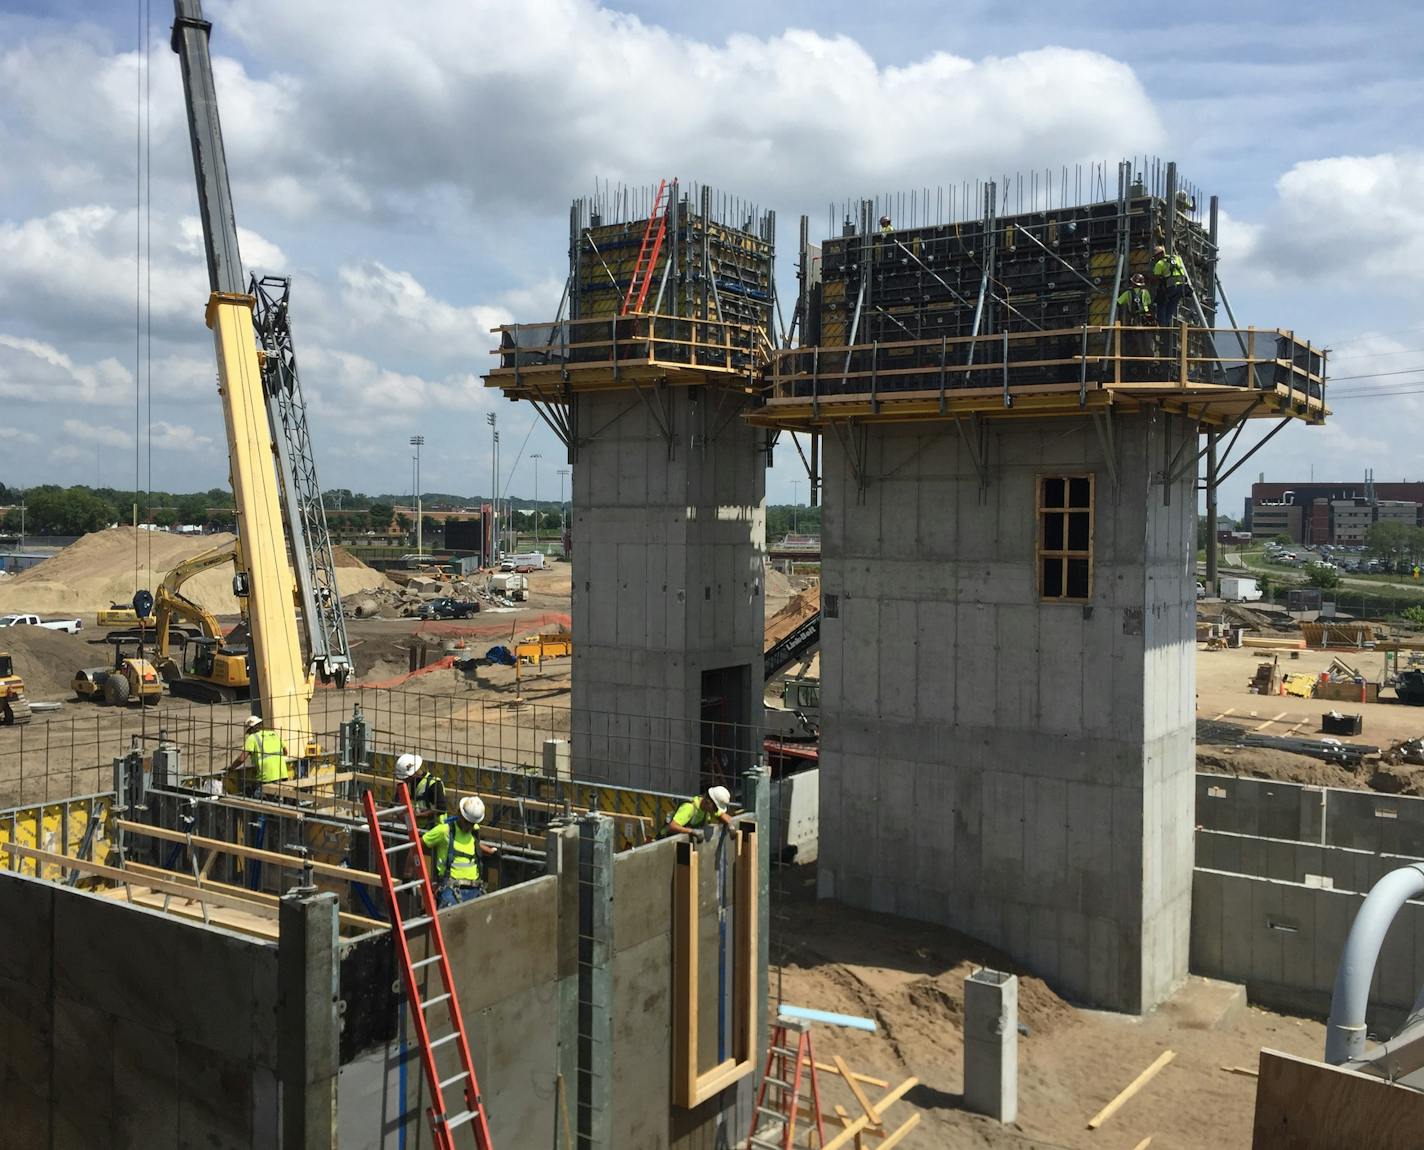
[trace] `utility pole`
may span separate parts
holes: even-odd
[[[539,517],[538,480],[538,462],[542,457],[542,453],[531,453],[531,458],[534,468],[534,529],[535,549],[538,550],[539,542]]]
[[[793,534],[797,532],[798,521],[797,516],[799,505],[799,489],[800,481],[794,479],[790,481],[793,488],[793,497],[792,514],[793,516],[792,529]]]
[[[420,487],[420,450],[425,441],[424,435],[415,435],[410,438],[409,442],[416,450],[415,459],[414,484],[417,536],[417,558],[423,557],[423,523]]]
[[[498,490],[497,480],[498,468],[498,432],[496,428],[496,413],[490,411],[487,415],[487,422],[492,432],[492,482],[490,506],[491,510],[491,518],[488,535],[491,553],[486,560],[492,565],[497,556],[498,546],[497,524],[498,520],[497,510]]]

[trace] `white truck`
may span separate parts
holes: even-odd
[[[546,558],[543,552],[535,552],[506,554],[501,558],[500,567],[501,571],[514,571],[521,572],[543,570],[546,564]]]
[[[34,614],[7,614],[0,616],[0,628],[7,627],[32,625],[73,634],[77,633],[82,627],[82,622],[79,618],[46,621]]]
[[[1219,580],[1220,596],[1223,600],[1233,602],[1251,602],[1263,600],[1263,593],[1256,579],[1249,577],[1222,575]]]
[[[515,601],[526,601],[528,596],[528,578],[522,574],[512,573],[492,574],[489,580],[488,589],[492,595],[502,596]]]

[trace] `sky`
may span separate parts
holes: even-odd
[[[1222,511],[1236,515],[1252,479],[1424,478],[1417,433],[1424,410],[1424,157],[1415,127],[1424,115],[1424,7],[1410,1],[1328,4],[1201,3],[1185,7],[1100,0],[847,4],[837,0],[724,0],[713,6],[630,0],[615,8],[583,0],[434,0],[414,6],[377,0],[207,0],[217,89],[244,261],[249,270],[293,276],[292,325],[323,486],[399,494],[412,488],[410,435],[423,435],[422,489],[488,494],[491,462],[487,412],[498,413],[502,493],[556,498],[564,450],[527,404],[511,404],[483,386],[494,324],[552,318],[567,273],[567,203],[602,180],[654,185],[664,175],[706,183],[778,211],[781,289],[789,293],[798,214],[822,237],[831,201],[1147,153],[1176,160],[1187,179],[1223,203],[1221,277],[1240,324],[1290,329],[1331,351],[1335,414],[1324,428],[1287,427],[1222,487]],[[173,9],[165,2],[0,2],[0,482],[24,487],[51,481],[192,490],[226,484],[227,469],[211,339],[202,321],[207,285],[178,61],[167,44]],[[767,482],[770,502],[806,501],[807,485],[793,450],[781,444]],[[1243,434],[1238,453],[1266,428]]]

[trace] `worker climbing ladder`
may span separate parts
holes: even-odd
[[[826,1146],[826,1139],[821,1109],[819,1084],[813,1050],[810,1022],[779,1019],[773,1029],[763,1078],[758,1093],[748,1144],[749,1150],[792,1150],[796,1147],[797,1125],[799,1118],[806,1117],[807,1147],[813,1130],[817,1136],[816,1147]],[[796,1045],[789,1044],[794,1031]]]
[[[653,207],[647,222],[634,271],[624,301],[621,314],[641,312],[646,303],[652,278],[666,233],[667,207],[665,201],[669,182],[665,179],[659,183]]]
[[[366,791],[363,800],[377,866],[387,898],[391,928],[431,1101],[428,1111],[435,1150],[454,1150],[456,1130],[468,1125],[473,1131],[476,1150],[492,1150],[491,1136],[446,951],[434,893],[408,788],[403,782],[396,785],[396,806],[379,810],[372,792]],[[415,852],[419,878],[398,882],[395,873],[409,868],[391,865],[407,851]],[[432,1039],[430,1011],[444,1003],[450,1027],[449,1033]],[[433,968],[440,982],[433,997],[423,997],[416,972]],[[427,933],[429,957],[412,961],[410,940],[420,930]],[[465,1110],[451,1115],[446,1099],[447,1090],[458,1085],[462,1088]],[[438,1065],[442,1054],[453,1049],[458,1056],[459,1069],[444,1078]],[[418,890],[418,912],[410,918],[401,911],[402,893]],[[396,815],[396,822],[384,822]]]

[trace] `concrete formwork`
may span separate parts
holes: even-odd
[[[729,766],[750,767],[761,717],[765,531],[765,433],[736,418],[744,397],[732,390],[665,387],[579,394],[574,405],[578,448],[572,468],[572,617],[575,636],[572,673],[574,771],[578,776],[661,789],[696,791],[711,734],[703,726],[705,716],[740,726],[726,729]]]
[[[983,483],[970,444],[952,425],[876,425],[824,440],[821,812],[821,893],[853,904],[944,923],[999,946],[1068,996],[1133,1012],[1159,1001],[1187,971],[1192,858],[1195,492],[1191,468],[1164,486],[1162,475],[1179,447],[1194,456],[1195,431],[1161,413],[1111,417],[1112,466],[1091,421],[1000,422],[986,431]],[[1036,574],[1036,490],[1040,475],[1088,473],[1096,477],[1092,591],[1087,602],[1040,602]]]
[[[6,873],[0,881],[0,919],[16,928],[0,932],[0,1102],[8,1146],[80,1146],[100,1150],[134,1147],[218,1146],[261,1150],[281,1144],[278,1099],[278,983],[276,946],[33,878]]]

